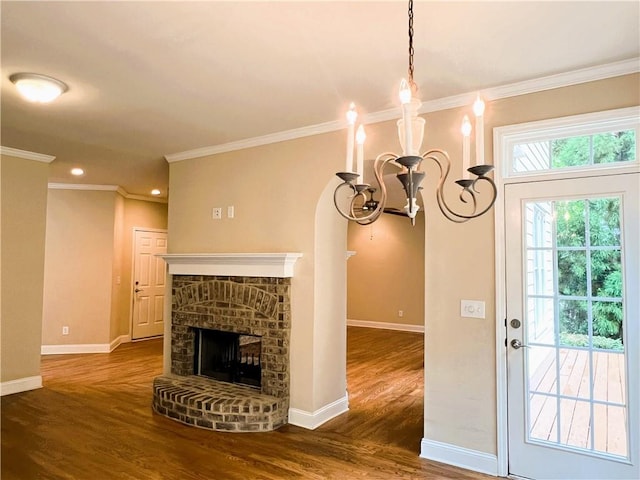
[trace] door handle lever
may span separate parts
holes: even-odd
[[[139,293],[140,292],[144,290],[142,289],[138,289],[137,287],[134,291],[135,293]]]
[[[513,348],[515,349],[526,348],[531,348],[527,345],[525,345],[518,339],[513,339],[510,343]]]

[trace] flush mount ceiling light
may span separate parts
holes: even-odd
[[[9,77],[10,81],[15,84],[18,91],[22,97],[31,102],[38,103],[47,103],[51,102],[68,90],[68,86],[63,82],[51,77],[45,75],[32,73],[16,73]]]
[[[376,189],[363,182],[364,144],[366,137],[362,124],[355,132],[357,113],[353,102],[347,114],[348,130],[346,164],[345,171],[336,174],[342,181],[334,191],[334,203],[339,213],[346,219],[365,225],[375,222],[386,209],[387,191],[383,178],[383,171],[387,165],[392,165],[401,171],[396,176],[403,186],[407,200],[403,213],[415,224],[415,217],[419,209],[416,198],[426,173],[419,170],[423,160],[433,161],[439,166],[440,176],[436,189],[436,199],[441,212],[449,221],[461,223],[480,216],[489,211],[496,199],[497,189],[492,179],[486,176],[495,167],[484,164],[484,133],[483,122],[484,104],[478,95],[473,108],[476,119],[475,150],[475,166],[470,166],[470,146],[471,124],[466,115],[462,123],[462,172],[465,177],[454,182],[462,189],[458,196],[461,210],[455,211],[445,202],[444,187],[451,165],[448,153],[440,149],[432,149],[420,154],[424,132],[425,120],[417,115],[422,102],[416,97],[417,87],[413,79],[414,68],[413,61],[413,0],[409,0],[408,16],[409,20],[409,58],[408,81],[402,80],[399,93],[403,116],[397,122],[398,134],[403,154],[399,155],[392,153],[383,153],[375,159],[374,172],[382,197],[374,202],[372,194]],[[486,200],[478,201],[484,190],[481,186],[488,183],[490,194]],[[356,150],[356,167],[354,167],[354,145]],[[467,172],[475,178],[470,178]]]
[[[70,173],[75,176],[81,176],[84,174],[84,170],[81,168],[76,167],[71,169]]]
[[[151,192],[152,195],[156,196],[161,194],[161,191],[158,189],[153,189]]]

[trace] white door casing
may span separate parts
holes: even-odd
[[[623,174],[595,177],[511,184],[505,186],[505,203],[506,331],[507,335],[506,348],[508,388],[508,430],[509,474],[527,478],[572,478],[640,479],[640,384],[638,372],[640,361],[640,252],[640,174]],[[624,354],[591,347],[569,347],[559,340],[559,306],[564,302],[583,302],[587,305],[598,303],[590,291],[581,296],[559,296],[557,267],[561,257],[568,261],[614,251],[619,247],[556,247],[555,238],[555,202],[580,202],[589,199],[620,199],[620,245],[623,282],[624,338]],[[533,217],[537,208],[547,220],[541,234],[553,239],[551,248],[538,248],[531,240]],[[606,374],[619,376],[617,394],[600,392],[598,385]],[[551,321],[545,334],[545,325],[532,325],[535,308]],[[585,273],[585,291],[592,289],[589,274]],[[515,340],[528,346],[516,349],[510,345]],[[532,286],[535,282],[543,294],[536,296]],[[512,319],[521,320],[521,326],[511,326]],[[540,279],[546,275],[550,280],[543,285]],[[602,364],[608,358],[616,360]]]
[[[157,255],[166,254],[167,242],[167,231],[134,229],[134,256],[133,281],[132,336],[133,340],[163,335],[164,331],[164,304],[166,280],[166,269],[164,260]]]

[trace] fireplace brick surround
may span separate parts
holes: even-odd
[[[172,286],[171,339],[171,374],[154,379],[153,410],[158,413],[183,423],[213,430],[245,432],[273,430],[287,423],[290,378],[289,361],[291,318],[291,278],[273,277],[196,275],[173,275]],[[205,328],[261,337],[261,389],[232,384],[194,375],[195,328]]]

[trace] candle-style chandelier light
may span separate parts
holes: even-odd
[[[439,166],[440,178],[436,188],[437,203],[443,215],[452,222],[461,223],[480,216],[487,212],[495,203],[497,190],[493,180],[486,176],[495,167],[484,164],[484,139],[483,124],[484,104],[479,96],[473,106],[476,119],[475,148],[475,166],[470,166],[470,145],[471,125],[468,116],[464,117],[461,130],[463,137],[463,172],[469,172],[474,178],[464,178],[454,182],[462,188],[458,197],[464,212],[455,212],[446,202],[444,196],[444,185],[450,171],[451,162],[447,152],[440,149],[432,149],[420,154],[424,133],[425,120],[417,115],[422,102],[416,97],[417,87],[413,79],[413,0],[409,0],[408,16],[409,20],[409,58],[408,81],[402,79],[399,95],[402,108],[402,118],[397,121],[398,134],[403,154],[387,153],[379,154],[374,163],[374,172],[381,196],[377,201],[373,199],[374,187],[364,183],[363,176],[365,131],[362,125],[355,131],[357,113],[353,102],[346,116],[348,127],[346,165],[345,171],[336,174],[342,181],[334,191],[334,203],[339,213],[347,219],[365,225],[375,222],[386,209],[387,190],[382,173],[387,165],[392,165],[400,170],[396,176],[403,186],[407,201],[403,210],[414,225],[418,207],[416,197],[426,173],[419,169],[423,160],[431,160]],[[480,182],[485,182],[490,186],[491,196],[481,204],[478,200]],[[356,150],[356,169],[353,168],[354,146]]]

